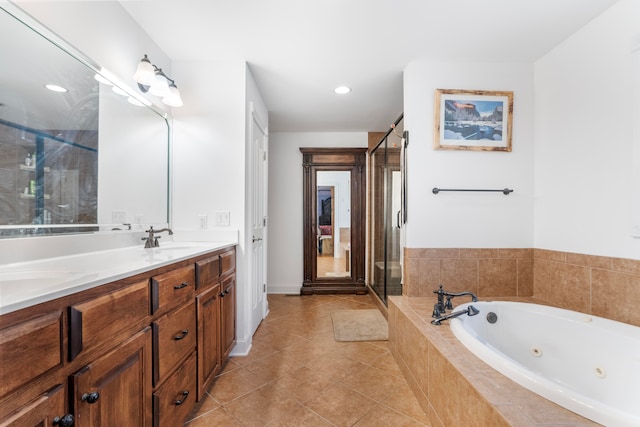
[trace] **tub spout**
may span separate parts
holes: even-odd
[[[474,307],[473,305],[469,305],[466,310],[462,310],[448,314],[437,318],[431,321],[431,324],[436,325],[441,325],[442,321],[461,316],[465,314],[469,316],[474,316],[479,314],[479,310]]]

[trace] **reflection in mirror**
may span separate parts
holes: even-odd
[[[346,277],[351,275],[350,267],[351,263],[351,220],[350,171],[317,171],[316,175],[317,239],[317,277]]]
[[[132,104],[127,94],[103,78],[100,83],[96,77],[96,67],[71,47],[66,45],[14,6],[4,3],[0,8],[0,138],[0,237],[15,237],[53,233],[83,232],[125,227],[123,223],[164,224],[168,223],[168,126],[165,118],[150,108]],[[47,83],[59,86],[58,91],[46,89]]]

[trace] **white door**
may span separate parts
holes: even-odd
[[[267,163],[268,133],[266,127],[251,106],[251,132],[250,136],[251,146],[250,210],[251,220],[251,253],[250,260],[251,294],[251,336],[255,331],[268,311],[266,295],[266,273],[267,205]]]

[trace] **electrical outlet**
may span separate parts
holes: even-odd
[[[115,224],[123,224],[127,222],[127,212],[125,211],[112,211],[112,223]]]
[[[134,217],[134,223],[138,225],[140,225],[142,224],[144,219],[144,215],[142,214],[135,214]]]
[[[230,212],[228,211],[219,211],[215,213],[215,226],[225,227],[230,225]]]
[[[198,216],[200,229],[207,229],[208,227],[208,219],[206,214],[199,214]]]

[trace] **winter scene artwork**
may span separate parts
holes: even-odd
[[[434,149],[489,151],[511,151],[511,134],[513,107],[513,92],[501,91],[455,90],[437,89],[435,95]]]

